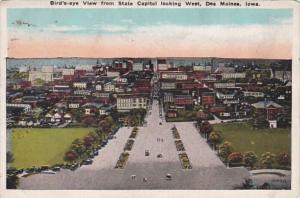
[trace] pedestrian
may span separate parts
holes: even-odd
[[[136,179],[136,175],[131,175],[131,179],[134,180]]]
[[[147,182],[147,178],[145,176],[143,179],[143,182]]]

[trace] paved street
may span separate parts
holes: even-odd
[[[147,114],[146,121],[148,123],[146,127],[139,127],[139,131],[129,155],[129,159],[124,169],[113,169],[133,128],[122,128],[116,133],[117,138],[110,140],[107,146],[99,151],[99,155],[94,159],[94,163],[91,165],[84,166],[75,171],[64,170],[54,175],[40,174],[26,178],[21,178],[20,189],[123,189],[231,189],[236,185],[242,183],[244,178],[249,176],[248,170],[241,168],[231,168],[227,169],[215,154],[208,146],[204,139],[200,136],[191,122],[171,123],[164,122],[159,116],[159,108],[156,100],[152,106],[151,115]],[[192,166],[192,170],[183,170],[180,163],[171,130],[175,123]],[[172,180],[168,181],[165,177],[168,173],[172,175]],[[145,156],[145,150],[150,150],[150,156]],[[157,158],[157,154],[162,154],[162,158]],[[135,179],[131,179],[131,175],[136,175]],[[147,178],[147,182],[143,182],[143,178]],[[162,125],[158,124],[162,121]]]

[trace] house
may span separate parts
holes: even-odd
[[[99,110],[99,115],[109,115],[112,110],[115,106],[116,105],[108,105],[110,106],[106,105],[105,106],[101,106]]]
[[[261,101],[253,104],[252,105],[258,113],[265,115],[265,117],[268,121],[273,120],[277,120],[277,117],[282,113],[283,107],[280,105],[272,101]]]
[[[69,113],[67,113],[63,116],[65,121],[71,121],[72,119],[72,115]]]
[[[82,106],[82,107],[84,110],[85,115],[95,115],[98,110],[99,110],[102,105],[103,104],[93,103],[87,103],[83,105]]]
[[[112,84],[112,82],[109,82],[105,84],[104,87],[104,91],[107,92],[114,92],[115,90],[115,86],[116,85]]]

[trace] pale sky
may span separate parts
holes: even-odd
[[[183,8],[177,9],[90,9],[25,9],[8,9],[8,33],[9,37],[8,56],[18,58],[84,57],[202,57],[261,58],[281,58],[286,59],[291,58],[292,50],[292,9],[215,9],[209,8],[187,9]]]

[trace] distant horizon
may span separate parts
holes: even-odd
[[[79,57],[75,56],[73,57],[27,57],[23,58],[23,57],[18,58],[14,57],[6,57],[6,59],[186,59],[202,59],[200,58],[207,59],[213,59],[211,58],[220,59],[238,59],[257,60],[292,60],[292,58],[244,58],[226,57],[219,57],[215,56],[205,57],[182,57],[159,57]]]
[[[213,8],[171,9],[140,9],[136,8],[108,9],[72,9],[24,8],[10,8],[7,13],[8,41],[8,56],[16,58],[35,58],[76,57],[89,57],[93,58],[102,57],[112,58],[117,57],[216,57],[250,59],[288,59],[292,59],[292,43],[293,9],[257,9],[231,8],[217,9]]]

